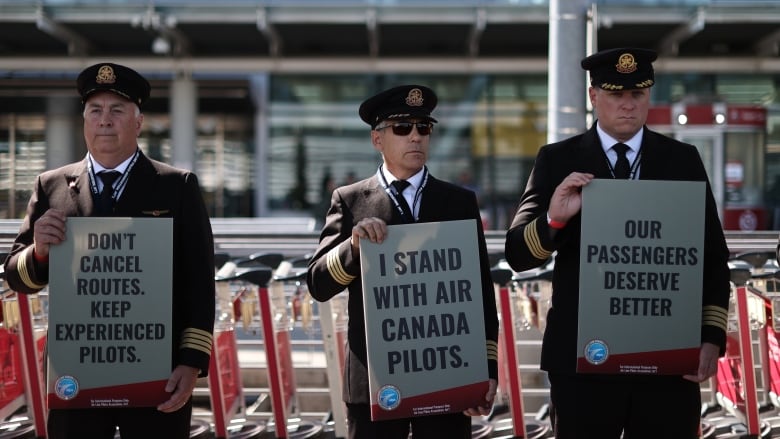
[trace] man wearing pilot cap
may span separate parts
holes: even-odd
[[[151,86],[148,81],[134,70],[121,65],[110,63],[101,63],[88,67],[77,76],[77,90],[82,99],[83,105],[89,96],[99,91],[109,91],[123,97],[141,107],[149,99]]]
[[[110,217],[173,218],[173,241],[159,244],[173,247],[171,290],[164,291],[144,291],[145,295],[172,295],[171,330],[160,349],[170,348],[172,363],[161,366],[171,373],[162,383],[148,384],[162,397],[151,406],[138,406],[124,390],[110,391],[112,399],[128,398],[129,405],[107,408],[93,406],[87,391],[70,395],[51,394],[47,421],[48,437],[54,439],[114,439],[118,427],[123,439],[145,439],[150,436],[189,439],[192,408],[192,395],[197,379],[207,375],[211,351],[215,301],[213,238],[209,219],[196,174],[148,158],[139,148],[137,139],[141,132],[143,119],[141,107],[150,97],[150,85],[144,77],[128,67],[111,63],[101,63],[86,68],[77,76],[76,87],[83,105],[84,137],[88,152],[83,160],[41,173],[36,179],[25,217],[5,264],[6,281],[13,290],[25,294],[37,293],[49,284],[49,250],[65,241],[68,217],[107,217],[103,222],[110,223]],[[115,377],[116,387],[126,383],[126,374],[117,372],[128,367],[139,368],[129,360],[93,364],[91,371],[98,370],[103,377]],[[69,371],[75,385],[79,382],[79,370]],[[155,358],[136,358],[135,363],[160,361]],[[102,291],[103,298],[123,293],[115,291]],[[88,302],[72,304],[77,307],[90,306]],[[64,291],[50,291],[53,297]]]
[[[334,190],[317,249],[309,263],[307,281],[310,293],[317,301],[327,301],[345,289],[349,291],[349,307],[348,340],[343,396],[348,412],[348,439],[407,439],[411,428],[413,438],[471,438],[471,417],[490,413],[496,391],[498,321],[489,263],[480,214],[475,192],[433,177],[426,166],[431,136],[436,119],[430,115],[438,103],[437,95],[428,87],[412,84],[393,87],[366,99],[358,110],[359,117],[369,126],[372,145],[381,155],[382,163],[373,175],[361,181]],[[477,227],[482,290],[480,294],[485,326],[488,378],[484,398],[462,412],[377,421],[371,421],[366,340],[360,258],[360,239],[380,244],[389,233],[387,225],[406,223],[440,222],[450,220],[474,220]],[[440,371],[444,379],[456,369],[443,367]]]
[[[597,437],[601,439],[640,438],[697,438],[700,424],[701,393],[699,384],[717,373],[717,360],[725,351],[730,272],[727,263],[729,254],[705,168],[695,146],[680,142],[645,127],[650,104],[650,89],[655,83],[653,63],[657,56],[652,50],[628,47],[601,51],[582,60],[581,67],[589,72],[591,85],[587,91],[597,119],[587,132],[540,148],[516,214],[506,236],[505,256],[512,269],[519,272],[542,266],[554,255],[552,307],[548,313],[542,348],[541,368],[548,373],[552,406],[551,414],[556,438]],[[581,190],[595,178],[694,181],[705,182],[707,189],[704,195],[705,213],[700,229],[704,234],[702,290],[679,292],[702,302],[698,367],[685,375],[577,374],[578,348],[577,344],[580,259]],[[644,199],[642,203],[653,203],[653,199]],[[631,206],[614,206],[622,210]],[[615,214],[605,210],[604,216]]]

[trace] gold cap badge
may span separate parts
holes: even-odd
[[[112,84],[116,82],[116,76],[112,67],[107,65],[105,65],[100,67],[96,76],[96,83],[101,84]]]
[[[625,53],[620,56],[616,65],[616,70],[620,73],[632,73],[636,71],[638,66],[635,60],[633,55],[629,53]]]
[[[418,88],[412,88],[409,92],[405,100],[406,104],[410,106],[416,106],[414,107],[422,106],[424,100],[422,91]]]

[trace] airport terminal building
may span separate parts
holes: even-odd
[[[594,50],[625,46],[647,47],[659,51],[648,126],[699,146],[728,230],[780,229],[780,147],[780,1],[739,0],[238,0],[216,1],[192,0],[44,0],[40,1],[0,0],[0,218],[22,218],[34,178],[42,170],[80,159],[85,154],[80,107],[74,79],[85,66],[104,61],[128,65],[152,80],[152,97],[146,108],[140,145],[149,156],[198,173],[212,217],[322,216],[330,195],[328,183],[339,184],[374,173],[381,159],[370,144],[369,129],[357,116],[360,101],[381,89],[403,83],[421,83],[432,87],[439,96],[429,167],[435,176],[476,188],[490,228],[504,229],[517,204],[539,146],[584,130],[594,120],[586,105],[586,77],[578,62]]]

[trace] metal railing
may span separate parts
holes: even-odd
[[[229,254],[235,258],[259,252],[279,252],[288,257],[295,257],[309,254],[316,249],[319,239],[319,230],[315,230],[315,221],[309,218],[297,217],[265,217],[261,218],[212,218],[211,222],[215,240],[215,251]],[[735,254],[750,251],[776,250],[780,231],[765,230],[763,231],[724,231],[730,251]],[[21,220],[0,220],[0,253],[9,251],[21,224]],[[504,254],[505,230],[490,230],[485,232],[486,242],[490,254]]]

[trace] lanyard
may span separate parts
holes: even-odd
[[[381,185],[392,201],[402,218],[407,217],[401,206],[397,197],[403,195],[397,192],[394,186],[390,185],[387,180],[382,171],[382,166],[380,165],[378,170],[378,174]],[[426,184],[428,179],[428,175],[427,165],[423,169],[423,175],[422,182],[419,188],[417,188],[411,207],[410,205],[413,217],[415,214],[415,207],[421,198],[422,191]],[[412,218],[412,222],[416,221],[416,218]]]
[[[130,171],[136,162],[139,156],[139,150],[136,151],[126,169],[122,174],[119,180],[113,185],[112,200],[116,201],[126,185],[129,178]],[[88,162],[88,175],[89,177],[91,191],[96,197],[99,193],[97,182],[97,175],[95,174],[91,156]]]
[[[642,152],[641,146],[637,154],[637,155],[631,165],[628,179],[632,180],[636,179],[640,165]],[[611,175],[614,180],[615,177],[614,166],[610,161],[605,152],[605,159]]]

